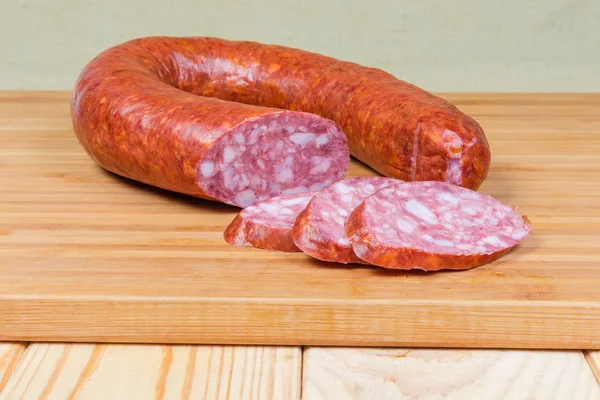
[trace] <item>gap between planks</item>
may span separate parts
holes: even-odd
[[[595,376],[596,380],[600,386],[600,351],[587,351],[587,350],[583,352],[586,359],[588,363],[590,368]]]

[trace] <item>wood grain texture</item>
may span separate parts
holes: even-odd
[[[580,351],[540,351],[484,350],[381,349],[309,348],[305,350],[303,369],[303,398],[307,400],[335,399],[429,399],[484,399],[489,400],[520,399],[600,399],[600,388]]]
[[[584,354],[588,362],[591,369],[594,374],[599,385],[600,385],[600,352],[598,351],[584,351]]]
[[[446,98],[477,119],[484,127],[492,149],[492,169],[480,190],[520,209],[533,222],[533,235],[499,261],[470,271],[429,273],[389,271],[358,265],[340,265],[316,261],[301,253],[292,254],[228,246],[221,234],[239,209],[166,192],[120,178],[99,168],[78,145],[71,128],[67,92],[4,92],[0,94],[0,268],[0,340],[238,344],[321,345],[600,349],[600,179],[600,95],[506,94],[445,94]],[[348,176],[373,175],[369,168],[354,161]]]
[[[0,392],[2,391],[20,360],[27,346],[23,343],[0,343]]]
[[[0,396],[0,399],[123,399],[131,400],[152,399],[300,399],[301,348],[297,347],[180,346],[158,345],[47,344],[31,344]]]

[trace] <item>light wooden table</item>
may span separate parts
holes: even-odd
[[[342,347],[171,345],[56,343],[34,343],[0,342],[0,399],[156,399],[341,399],[600,399],[600,352],[580,350],[548,351],[475,349],[357,348]],[[593,104],[600,106],[600,97],[571,95],[546,97],[540,95],[539,102],[568,101],[571,105],[555,120],[559,127],[569,123],[579,115],[578,101],[587,103],[587,116],[579,121],[588,133],[597,127],[600,135],[600,110],[594,119],[588,115]],[[508,105],[520,95],[487,95],[486,102]],[[469,99],[468,95],[457,95],[454,99]],[[48,118],[45,123],[51,125],[57,122]],[[523,108],[525,114],[536,110]],[[0,325],[0,338],[5,333]],[[4,232],[0,224],[0,236]]]
[[[594,377],[600,378],[600,352],[563,351],[412,349],[388,349],[297,347],[121,345],[82,344],[5,343],[0,348],[1,399],[301,399],[461,399],[577,399],[600,399],[600,387]]]

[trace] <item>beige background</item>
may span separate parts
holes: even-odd
[[[153,35],[197,35],[252,40],[293,46],[380,68],[432,91],[600,91],[600,0],[298,0],[294,1],[260,0],[249,1],[217,0],[98,0],[0,0],[0,89],[70,89],[82,67],[100,50],[135,37]]]

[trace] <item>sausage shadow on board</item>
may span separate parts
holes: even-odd
[[[444,269],[436,271],[426,271],[418,269],[406,270],[394,269],[390,269],[368,264],[352,263],[347,264],[323,261],[307,256],[305,262],[312,267],[318,269],[342,269],[348,271],[355,271],[371,276],[375,276],[384,278],[411,277],[451,274],[464,274],[465,270],[456,269]],[[528,271],[526,263],[519,261],[539,247],[539,236],[531,235],[508,253],[499,259],[487,264],[472,268],[469,270],[482,270],[489,269],[497,276],[505,276],[497,274],[507,265],[511,271]]]
[[[323,261],[307,256],[307,264],[310,264],[313,268],[323,269],[327,268],[344,270],[349,271],[356,271],[361,273],[363,277],[365,273],[371,276],[376,276],[385,278],[390,277],[391,278],[405,276],[429,276],[433,274],[439,274],[459,272],[462,271],[456,270],[426,271],[415,269],[411,270],[389,269],[367,264],[353,263],[349,263],[347,264]]]
[[[180,193],[166,190],[139,182],[113,173],[98,166],[99,171],[114,180],[120,185],[130,187],[133,193],[141,193],[153,197],[161,197],[168,201],[176,202],[187,206],[196,208],[200,207],[205,210],[214,213],[232,214],[238,212],[240,208],[230,205],[218,202],[195,197]]]

